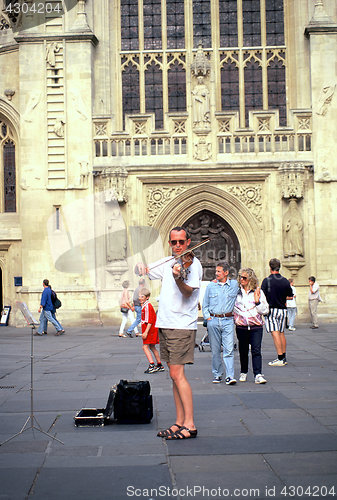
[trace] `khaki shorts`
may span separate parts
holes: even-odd
[[[196,330],[172,329],[159,329],[160,352],[161,360],[169,363],[175,365],[194,364],[194,354],[196,334]]]

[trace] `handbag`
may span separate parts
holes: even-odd
[[[126,307],[121,307],[120,310],[122,313],[127,313],[129,309]]]

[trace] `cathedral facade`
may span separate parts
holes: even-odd
[[[269,273],[268,260],[274,257],[281,259],[283,276],[295,278],[300,319],[307,319],[308,276],[317,276],[323,300],[319,312],[323,321],[336,320],[337,282],[337,188],[337,164],[335,152],[337,120],[337,6],[334,0],[52,0],[44,2],[0,0],[0,307],[11,306],[10,324],[20,326],[24,321],[15,303],[24,301],[32,312],[38,309],[43,279],[47,277],[63,302],[58,316],[63,325],[115,324],[120,320],[119,299],[122,281],[129,280],[131,289],[137,287],[136,262],[151,262],[169,254],[168,233],[170,228],[182,224],[190,230],[192,245],[211,239],[195,252],[203,264],[205,282],[213,279],[216,262],[228,259],[234,277],[240,267],[253,267],[260,280]]]

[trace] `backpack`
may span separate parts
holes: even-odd
[[[51,290],[51,299],[55,309],[59,309],[62,305],[61,301],[59,300],[55,291],[53,290]]]

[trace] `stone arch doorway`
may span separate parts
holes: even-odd
[[[220,261],[226,260],[230,266],[230,277],[236,277],[241,265],[241,253],[239,241],[233,228],[220,216],[208,210],[202,210],[190,217],[183,225],[189,230],[191,237],[191,246],[201,242],[208,237],[212,240],[203,246],[195,250],[195,255],[201,262],[203,269],[203,281],[209,281],[215,278],[215,265]]]

